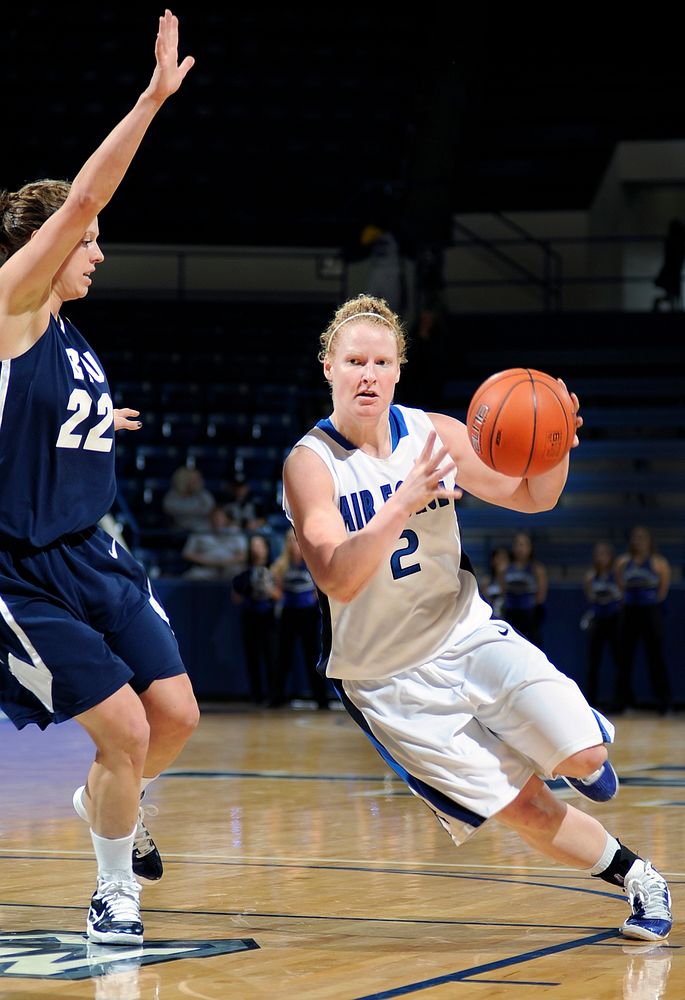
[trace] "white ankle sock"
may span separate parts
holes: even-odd
[[[141,796],[143,792],[144,792],[151,782],[155,781],[159,775],[156,775],[152,777],[142,777],[140,782]]]
[[[133,880],[132,861],[132,853],[135,829],[126,837],[114,839],[105,838],[98,835],[91,829],[91,836],[96,856],[98,871],[98,877],[120,880]]]
[[[589,870],[590,875],[599,875],[607,869],[611,863],[617,851],[620,851],[620,844],[616,839],[605,831],[606,835],[606,843],[603,852],[597,862]]]

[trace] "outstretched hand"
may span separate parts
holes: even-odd
[[[129,408],[114,408],[113,413],[114,431],[125,430],[139,430],[142,426],[142,422],[136,419],[139,415],[139,411]]]
[[[443,446],[433,455],[433,451],[437,437],[436,431],[432,431],[428,436],[422,452],[415,461],[413,468],[396,494],[401,495],[412,513],[419,511],[435,498],[450,499],[459,499],[462,494],[460,490],[448,490],[444,485],[444,479],[448,474],[456,469],[456,464],[449,456],[447,448]]]
[[[195,61],[192,56],[187,56],[178,65],[178,18],[167,9],[163,16],[159,18],[159,28],[155,44],[156,66],[147,90],[151,97],[161,103],[178,90],[186,75],[193,66]]]

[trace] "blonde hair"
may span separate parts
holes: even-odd
[[[291,563],[290,544],[293,539],[297,540],[294,529],[290,528],[287,532],[283,540],[282,550],[270,568],[272,573],[279,584],[281,583],[284,575],[290,567]]]
[[[360,295],[343,303],[337,310],[333,318],[320,337],[320,350],[317,358],[322,362],[333,353],[335,337],[342,326],[358,318],[376,325],[381,324],[389,328],[395,337],[399,364],[404,364],[407,359],[406,355],[407,339],[403,325],[398,315],[393,312],[385,300],[366,294]]]

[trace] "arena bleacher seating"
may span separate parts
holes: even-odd
[[[236,472],[246,476],[265,503],[271,529],[281,534],[286,526],[280,507],[280,475],[283,459],[296,439],[330,408],[329,392],[316,359],[318,334],[329,318],[330,308],[322,305],[227,304],[99,303],[91,301],[84,322],[106,365],[117,405],[141,409],[143,430],[118,434],[119,514],[138,553],[160,574],[181,572],[180,539],[169,532],[160,502],[178,465],[197,467],[219,500],[224,496]],[[515,362],[563,376],[581,398],[584,421],[580,448],[575,451],[567,486],[556,508],[531,520],[465,495],[458,508],[473,563],[483,568],[491,547],[508,543],[514,530],[523,526],[534,532],[537,552],[550,568],[552,580],[578,580],[596,538],[605,537],[621,548],[633,523],[650,525],[678,580],[682,572],[685,525],[685,382],[675,365],[652,363],[642,345],[674,329],[669,316],[615,316],[528,317],[523,340],[521,317],[453,317],[449,342],[436,345],[436,363],[431,383],[432,405],[463,419],[471,394],[486,376]],[[396,399],[411,406],[400,380]],[[555,329],[553,356],[550,352],[550,323]],[[522,336],[519,353],[512,345]]]

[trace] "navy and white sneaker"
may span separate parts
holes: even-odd
[[[140,945],[143,941],[143,924],[141,919],[139,898],[141,887],[134,879],[127,879],[122,872],[122,879],[98,877],[96,890],[92,897],[87,919],[87,937],[89,941],[101,944],[128,945]]]
[[[596,802],[605,802],[615,797],[619,789],[619,778],[608,759],[598,770],[584,778],[578,778],[562,776],[564,781],[577,792]]]
[[[155,882],[162,878],[163,872],[163,863],[159,852],[144,822],[146,812],[150,815],[157,815],[157,809],[154,805],[145,808],[141,805],[139,809],[132,854],[132,865],[134,876],[148,882]],[[141,796],[141,802],[144,795],[144,792]]]
[[[150,815],[157,815],[157,810],[155,806],[149,806],[145,808],[141,805],[139,809],[132,853],[132,864],[134,875],[147,882],[159,881],[163,874],[163,863],[158,850],[144,822],[146,813]],[[90,822],[84,800],[85,786],[81,786],[73,793],[73,805],[76,812],[83,821]],[[141,802],[144,795],[144,792],[141,796]]]
[[[657,941],[664,940],[670,932],[672,926],[671,899],[666,881],[652,866],[650,862],[637,859],[631,867],[624,880],[625,889],[631,906],[632,914],[624,923],[620,930],[624,936],[645,941]]]

